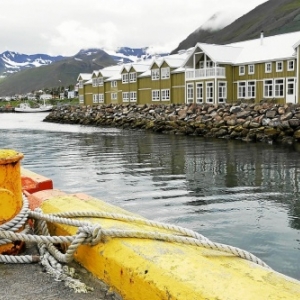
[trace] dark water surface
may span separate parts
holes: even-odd
[[[228,244],[248,250],[262,259],[274,269],[300,280],[300,153],[300,149],[263,144],[247,144],[242,142],[191,137],[153,134],[149,132],[55,124],[42,122],[46,114],[1,114],[0,116],[0,148],[11,148],[24,153],[25,157],[22,162],[22,166],[52,179],[55,187],[66,192],[83,192],[151,219],[180,225],[199,232],[214,241]]]

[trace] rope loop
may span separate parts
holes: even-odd
[[[40,254],[40,258],[34,257],[22,256],[18,258],[0,255],[0,263],[29,263],[40,261],[47,271],[58,280],[63,280],[70,283],[68,285],[76,290],[87,290],[81,284],[70,277],[60,263],[68,263],[72,261],[75,253],[79,246],[84,244],[93,246],[99,243],[105,243],[105,237],[120,238],[131,238],[148,239],[192,245],[220,251],[234,255],[253,262],[266,268],[271,268],[257,257],[246,251],[229,245],[213,242],[199,233],[193,231],[182,227],[148,220],[124,214],[118,214],[92,211],[68,212],[53,214],[44,214],[40,208],[30,211],[27,198],[23,195],[23,206],[19,214],[12,220],[0,226],[0,245],[10,243],[17,240],[35,242],[38,246]],[[79,217],[84,217],[110,219],[121,222],[128,222],[144,225],[152,229],[152,231],[111,229],[103,229],[100,225],[87,221],[75,220]],[[47,223],[54,223],[77,227],[77,233],[73,236],[50,236],[47,225]],[[34,231],[38,234],[34,235],[28,234],[28,226],[23,226],[29,218],[33,219],[35,226]],[[54,245],[58,243],[68,247],[64,254]],[[161,229],[168,230],[168,233],[163,233],[156,230],[157,228]],[[26,228],[20,233],[16,233],[22,226]]]

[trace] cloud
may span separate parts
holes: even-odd
[[[145,47],[150,46],[154,49],[165,49],[171,52],[184,39],[208,20],[216,11],[225,12],[221,17],[211,22],[209,26],[220,26],[229,19],[238,17],[265,1],[261,0],[175,0],[153,0],[149,1],[133,0],[89,0],[88,5],[78,0],[67,1],[55,0],[1,0],[1,9],[0,18],[1,24],[5,24],[5,30],[0,30],[0,52],[7,50],[16,51],[27,54],[44,53],[55,55],[73,55],[83,48],[92,47],[112,49],[123,46],[136,47]]]

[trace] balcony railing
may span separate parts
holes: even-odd
[[[220,78],[225,78],[226,76],[225,68],[223,67],[218,67],[216,68],[195,69],[189,69],[185,71],[186,80],[196,79],[215,78],[215,77]]]

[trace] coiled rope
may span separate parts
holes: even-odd
[[[251,261],[259,265],[270,269],[270,267],[259,258],[247,251],[229,245],[213,242],[199,233],[193,231],[182,227],[144,219],[127,215],[102,212],[88,211],[58,213],[56,214],[43,214],[40,208],[32,212],[29,208],[28,201],[24,194],[23,199],[23,206],[19,214],[12,220],[0,226],[0,245],[17,241],[32,242],[37,243],[40,256],[29,256],[31,255],[18,256],[0,255],[0,263],[27,263],[40,262],[44,267],[48,273],[55,277],[56,280],[63,280],[67,286],[71,287],[77,292],[86,292],[90,289],[78,280],[73,278],[74,271],[66,266],[63,267],[60,263],[69,263],[73,260],[75,252],[79,246],[85,244],[94,245],[100,242],[105,242],[106,237],[151,239],[197,246],[220,251]],[[87,221],[82,221],[70,218],[81,218],[79,217],[102,218],[130,222],[149,226],[154,231],[106,229]],[[78,227],[77,235],[71,236],[50,236],[46,222],[57,223]],[[61,253],[53,244],[69,244],[65,253]],[[30,234],[31,228],[25,224],[29,218],[35,220],[34,225],[34,230],[35,234]],[[161,233],[154,229],[161,229],[170,230],[174,233]],[[15,232],[24,227],[23,232]]]

